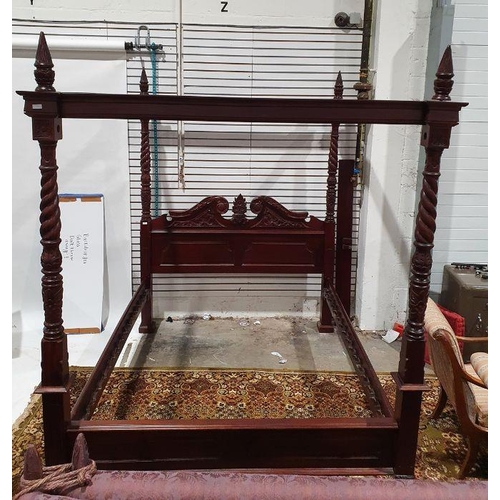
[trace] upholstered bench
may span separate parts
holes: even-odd
[[[275,500],[369,500],[397,500],[406,499],[431,500],[486,500],[488,496],[488,481],[441,481],[406,479],[365,477],[325,476],[245,473],[226,471],[99,471],[92,478],[88,486],[74,488],[64,495],[54,495],[38,492],[25,493],[16,500],[101,500],[105,499],[116,500]]]

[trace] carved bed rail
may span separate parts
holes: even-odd
[[[129,335],[140,313],[149,294],[149,290],[146,287],[146,283],[143,281],[133,296],[127,308],[120,319],[102,353],[91,375],[87,381],[73,407],[71,415],[72,420],[86,419],[90,419],[97,405],[108,380]]]
[[[362,345],[346,312],[342,306],[341,301],[335,289],[330,285],[325,292],[325,297],[333,318],[334,325],[345,346],[364,391],[370,409],[374,415],[381,416],[392,417],[394,414],[388,399]]]

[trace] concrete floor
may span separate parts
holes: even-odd
[[[316,329],[316,320],[286,317],[282,318],[271,318],[177,319],[172,322],[162,321],[155,335],[138,334],[138,323],[134,326],[116,366],[125,367],[244,368],[297,370],[325,370],[354,372],[353,368],[342,342],[335,333],[319,334]],[[40,350],[41,330],[13,332],[12,367],[12,423],[22,414],[40,380]],[[94,366],[111,335],[115,321],[109,321],[107,329],[98,334],[68,335],[69,362],[71,366]],[[397,340],[389,344],[380,338],[385,332],[360,332],[359,337],[376,371],[384,373],[397,370],[401,343]]]
[[[283,318],[263,318],[256,320],[251,318],[197,319],[192,318],[170,322],[162,321],[155,336],[143,335],[136,344],[129,343],[122,358],[122,366],[165,367],[257,368],[264,369],[354,371],[348,355],[340,338],[336,333],[318,333],[315,321],[306,319],[285,317]],[[359,337],[377,372],[389,372],[397,369],[401,342],[397,341],[391,344],[385,343],[377,332],[360,332]]]

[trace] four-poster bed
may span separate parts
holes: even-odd
[[[52,59],[42,32],[35,61],[36,91],[18,91],[25,101],[25,114],[32,118],[33,138],[39,142],[41,154],[41,196],[42,290],[45,318],[41,347],[42,377],[36,392],[42,395],[46,465],[68,462],[78,433],[84,433],[91,455],[100,469],[232,469],[340,474],[413,474],[422,391],[427,390],[424,381],[424,315],[429,288],[441,153],[448,147],[452,127],[458,123],[459,110],[467,104],[450,102],[453,72],[450,47],[446,51],[438,69],[432,101],[342,100],[342,80],[338,77],[333,100],[201,97],[149,95],[146,75],[142,73],[139,95],[129,95],[56,92],[53,86],[54,78]],[[90,418],[136,319],[141,315],[140,331],[147,335],[156,331],[152,311],[152,275],[156,273],[318,273],[322,274],[319,331],[340,333],[364,389],[373,416],[369,418],[315,419],[176,420],[99,421]],[[62,120],[83,119],[137,119],[141,121],[141,190],[142,216],[140,221],[141,283],[128,305],[76,403],[71,407],[67,344],[62,317],[63,284],[61,266],[56,147],[62,136]],[[397,388],[395,409],[391,407],[374,370],[354,330],[349,317],[350,260],[342,254],[341,233],[341,219],[354,161],[337,159],[340,124],[420,124],[426,156],[423,184],[416,224],[409,290],[409,305],[398,370],[393,374]],[[149,121],[166,119],[239,122],[320,123],[332,125],[326,192],[326,216],[323,221],[304,212],[291,211],[269,196],[260,196],[248,202],[241,193],[231,203],[221,196],[208,196],[190,209],[151,218]],[[338,187],[343,197],[336,213]]]

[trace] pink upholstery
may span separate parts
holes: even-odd
[[[394,500],[408,499],[429,500],[480,500],[487,499],[487,481],[454,481],[446,482],[388,478],[258,474],[223,471],[174,471],[170,472],[136,471],[101,471],[92,478],[92,484],[84,488],[77,488],[65,496],[32,493],[21,496],[19,500],[68,500],[72,499],[101,500],[254,500]]]
[[[488,353],[482,352],[474,352],[470,357],[470,362],[473,368],[477,375],[483,382],[488,387]]]
[[[474,406],[476,413],[477,423],[485,427],[488,427],[488,389],[483,388],[471,383],[468,383],[474,399]],[[473,368],[472,364],[466,364],[464,367],[465,371],[475,378],[480,379],[477,373]]]

